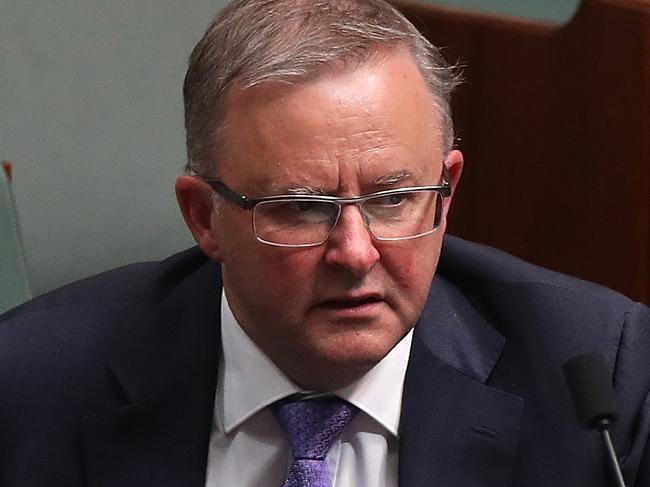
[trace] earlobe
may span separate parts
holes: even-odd
[[[177,178],[175,186],[176,197],[185,222],[198,245],[207,256],[216,261],[221,261],[221,253],[217,240],[214,225],[215,208],[212,199],[213,192],[209,185],[199,177],[186,175],[182,175]]]

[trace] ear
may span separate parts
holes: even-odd
[[[447,198],[444,211],[444,219],[446,220],[452,200],[460,180],[464,163],[463,154],[458,150],[452,150],[448,155],[445,161],[449,175],[449,180],[451,187],[451,196]]]
[[[213,201],[213,191],[209,184],[201,178],[194,176],[184,175],[177,178],[175,186],[176,197],[185,222],[201,250],[214,261],[221,262],[221,254],[216,235],[216,212]]]

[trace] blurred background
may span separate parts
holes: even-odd
[[[193,244],[183,224],[173,193],[174,178],[181,172],[185,157],[181,86],[189,53],[224,0],[134,2],[125,0],[26,0],[16,1],[0,0],[0,159],[13,162],[12,190],[20,224],[26,267],[34,296],[67,283],[130,262],[159,259]],[[556,29],[570,21],[580,6],[576,0],[447,0],[411,3],[427,3],[484,15],[527,20],[525,25]],[[0,234],[16,230],[0,226]]]

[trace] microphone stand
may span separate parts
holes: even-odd
[[[606,447],[610,464],[613,470],[618,487],[626,487],[625,483],[615,451],[609,432],[610,421],[607,419],[601,419],[596,426],[596,427],[600,432]]]

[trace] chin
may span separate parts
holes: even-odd
[[[309,389],[318,390],[333,390],[341,388],[357,380],[381,361],[410,330],[394,324],[389,327],[366,327],[348,328],[343,332],[339,330],[333,334],[331,327],[305,338],[301,343],[294,343],[292,348],[283,350],[278,356],[283,358],[276,362],[298,384]]]
[[[320,356],[321,360],[333,366],[352,369],[364,369],[368,370],[381,361],[394,347],[401,339],[403,335],[395,336],[393,335],[377,337],[376,334],[368,334],[361,332],[356,332],[354,336],[340,339],[334,341],[325,349],[321,349],[315,353]]]
[[[304,388],[316,391],[329,392],[346,387],[358,380],[362,377],[378,363],[384,356],[378,356],[353,357],[331,356],[312,362],[311,367],[307,366],[303,368],[300,375],[291,378],[297,383]]]
[[[350,340],[346,343],[333,343],[328,347],[319,346],[315,347],[309,347],[300,354],[295,354],[289,369],[285,369],[285,373],[299,385],[307,389],[318,391],[331,391],[345,387],[358,380],[382,360],[392,349],[399,340],[381,343],[366,342],[355,340]]]

